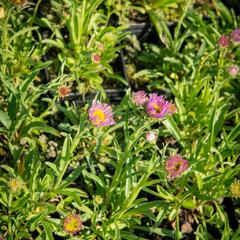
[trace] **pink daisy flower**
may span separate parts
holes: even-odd
[[[233,30],[231,34],[231,39],[235,42],[240,42],[240,28],[236,28],[238,29]]]
[[[146,93],[144,92],[146,91],[136,91],[138,92],[133,92],[132,97],[133,102],[137,105],[143,105],[148,102],[148,98]]]
[[[239,67],[235,65],[231,65],[233,66],[230,66],[229,70],[229,74],[233,77],[236,77],[237,76],[239,71]]]
[[[114,118],[113,120],[113,115],[111,107],[107,104],[99,102],[94,100],[89,110],[89,117],[91,121],[94,125],[98,127],[105,126],[114,125],[115,123]]]
[[[178,155],[177,155],[170,157],[166,162],[166,169],[170,177],[176,177],[180,175],[186,170],[188,169],[189,162],[186,160],[182,159],[182,157]]]
[[[168,101],[165,100],[163,96],[158,96],[155,92],[154,94],[150,94],[149,100],[147,104],[147,112],[150,117],[155,118],[163,118],[168,112],[168,107],[169,105]]]
[[[228,47],[230,44],[230,40],[228,36],[223,35],[219,38],[218,43],[219,45],[224,48]]]

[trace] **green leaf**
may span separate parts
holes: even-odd
[[[154,233],[160,236],[171,237],[173,239],[175,239],[174,231],[163,228],[156,228],[144,226],[134,226],[135,229],[137,229],[145,231],[152,233]]]
[[[60,40],[45,39],[41,42],[48,45],[53,46],[62,50],[66,49],[65,48],[64,42],[63,44]]]
[[[156,29],[157,32],[159,37],[163,44],[165,44],[167,47],[168,48],[172,46],[173,41],[171,33],[167,25],[167,23],[162,12],[152,11],[154,10],[149,10],[148,13],[153,24]]]
[[[120,231],[121,235],[122,240],[123,239],[130,240],[150,240],[148,239],[137,236],[130,232],[124,231]]]
[[[65,138],[62,150],[61,156],[59,160],[59,170],[62,174],[62,178],[63,176],[63,175],[66,170],[68,164],[71,159],[71,139],[69,136]]]
[[[4,126],[8,129],[9,129],[11,124],[11,120],[7,113],[0,110],[0,121],[3,125]]]
[[[20,198],[13,202],[12,206],[11,207],[11,211],[13,212],[18,211],[24,208],[26,208],[26,205],[29,203],[30,199],[30,193],[29,193],[24,196],[25,197]]]
[[[167,116],[169,117],[165,118],[162,122],[168,130],[177,140],[184,148],[185,145],[181,138],[181,133],[176,123],[172,117],[171,116]]]
[[[79,196],[81,197],[88,198],[87,192],[86,194],[84,191],[83,191],[77,188],[67,188],[63,189],[60,189],[55,191],[56,194],[60,194],[68,196],[72,196],[73,193],[78,195],[79,198]]]
[[[17,32],[9,39],[8,43],[10,44],[13,40],[22,35],[26,34],[28,32],[32,32],[30,31],[36,30],[39,28],[35,26],[36,27],[28,27],[21,30]]]
[[[84,169],[83,171],[83,175],[84,175],[95,182],[96,183],[98,183],[101,187],[105,188],[106,187],[105,184],[99,177],[92,173],[88,172]]]
[[[85,168],[81,165],[79,166],[75,169],[74,170],[73,172],[69,174],[67,178],[63,180],[59,188],[64,188],[71,184],[82,172],[82,170]]]
[[[199,172],[196,171],[194,172],[197,180],[198,189],[201,190],[203,187],[203,183],[202,174]]]
[[[45,164],[51,168],[56,174],[57,177],[59,174],[59,172],[57,168],[56,164],[55,164],[51,162],[45,162]]]
[[[43,219],[41,222],[43,226],[45,231],[44,230],[45,236],[45,240],[54,240],[54,238],[52,234],[52,231],[49,225],[48,226],[49,223],[44,221]]]
[[[0,71],[0,78],[3,84],[6,88],[10,90],[10,92],[16,95],[17,93],[17,91],[12,83],[12,79],[10,77],[3,75]]]
[[[52,62],[53,61],[47,61],[45,62],[40,64],[35,67],[31,75],[24,80],[26,81],[23,81],[23,83],[20,87],[21,92],[25,92],[29,89],[28,88],[32,82],[33,82],[37,75],[40,70],[45,68],[49,66]]]
[[[159,185],[157,185],[157,189],[159,194],[162,198],[170,201],[174,201],[175,199],[175,197],[173,196],[164,189]]]
[[[0,165],[0,167],[7,171],[7,172],[13,176],[15,176],[15,170],[11,167],[7,165]]]
[[[240,134],[240,124],[236,125],[238,126],[235,126],[227,137],[228,142],[231,142],[235,140],[235,138],[237,138]]]
[[[55,136],[60,136],[60,133],[55,129],[47,125],[46,123],[38,121],[34,121],[36,122],[32,122],[25,127],[21,129],[20,133],[21,137],[27,136],[27,134],[28,134],[33,130],[39,130],[44,132],[49,133]]]
[[[215,107],[212,113],[211,118],[209,122],[209,126],[208,129],[211,134],[209,140],[210,138],[209,143],[210,143],[209,147],[213,146],[214,143],[216,139],[217,135],[222,128],[226,115],[229,105],[229,103],[225,103],[219,108],[217,108]]]

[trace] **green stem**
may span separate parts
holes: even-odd
[[[117,185],[122,172],[122,169],[125,162],[127,162],[130,154],[128,153],[131,153],[132,149],[138,140],[138,136],[140,136],[143,131],[144,133],[144,129],[146,129],[155,123],[156,122],[151,121],[151,122],[143,124],[141,121],[140,125],[141,127],[133,134],[128,138],[128,143],[125,148],[125,150],[123,154],[121,154],[120,160],[116,168],[115,175],[114,173],[113,179],[110,186],[107,191],[106,194],[105,203],[107,207],[111,198],[112,193],[114,189]]]
[[[56,101],[57,97],[57,95],[55,95],[52,101],[51,102],[51,103],[46,110],[42,113],[41,114],[39,117],[41,119],[42,119],[47,116],[52,114],[52,111],[49,110],[53,109],[53,107]]]
[[[8,200],[8,230],[9,240],[12,240],[13,239],[12,226],[12,218],[11,209],[12,199],[12,195],[10,192]]]
[[[30,27],[34,21],[35,17],[36,17],[37,11],[42,0],[38,0],[35,7],[33,15],[32,15],[31,20]]]

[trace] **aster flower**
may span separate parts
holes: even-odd
[[[136,91],[138,92],[133,92],[132,97],[132,101],[133,99],[134,104],[139,105],[143,105],[148,102],[148,98],[146,93],[144,92],[146,91]]]
[[[83,227],[83,225],[79,215],[73,214],[71,214],[67,216],[64,220],[63,227],[64,231],[68,233],[73,235],[78,233]]]
[[[223,35],[219,38],[218,43],[219,45],[224,48],[228,47],[230,44],[230,40],[228,36]]]
[[[158,134],[156,132],[150,131],[146,133],[146,140],[151,143],[156,143],[158,136]]]
[[[163,118],[168,112],[168,105],[169,105],[168,101],[165,100],[163,96],[158,96],[155,92],[154,94],[150,94],[149,100],[147,104],[147,112],[150,117],[155,118]]]
[[[231,39],[235,42],[240,42],[240,28],[235,29],[234,31],[232,31],[231,35]]]
[[[63,85],[61,86],[60,86],[58,90],[60,97],[63,97],[68,96],[71,91],[71,88]]]
[[[101,56],[98,54],[97,53],[93,53],[91,56],[92,61],[95,65],[96,64],[100,63],[101,59]]]
[[[186,170],[188,169],[188,161],[183,159],[182,158],[181,156],[177,155],[170,157],[166,162],[166,169],[170,177],[176,177],[180,175]]]
[[[113,120],[113,115],[111,107],[108,104],[102,103],[99,102],[94,100],[89,110],[89,117],[91,121],[94,125],[98,127],[105,126],[114,125],[115,123],[114,118]]]
[[[233,77],[236,77],[239,71],[239,67],[235,65],[231,65],[233,66],[230,66],[228,70],[230,75]]]

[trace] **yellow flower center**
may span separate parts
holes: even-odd
[[[179,170],[181,166],[181,162],[178,162],[175,166],[175,170],[178,171]]]
[[[66,225],[66,230],[70,232],[74,232],[79,230],[79,223],[77,219],[71,219],[69,223],[67,224]]]
[[[96,117],[95,123],[98,124],[104,122],[106,120],[106,116],[104,112],[103,111],[103,110],[98,109],[94,111],[93,116]]]
[[[160,106],[155,103],[152,104],[152,105],[156,112],[156,113],[160,113],[162,109]]]

